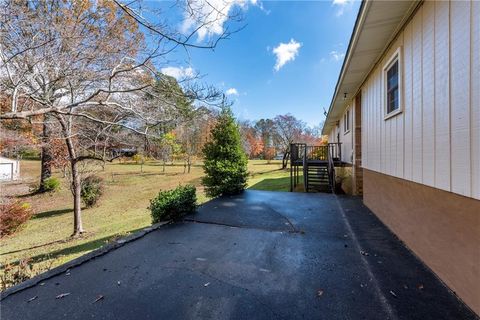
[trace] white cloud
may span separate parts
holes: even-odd
[[[215,35],[219,36],[224,33],[224,25],[228,20],[234,8],[237,7],[244,10],[247,9],[249,4],[263,8],[258,0],[189,0],[184,13],[184,20],[182,26],[182,32],[187,33],[194,31],[196,28],[200,27],[197,31],[198,41],[201,42],[207,38]]]
[[[226,92],[225,91],[226,95],[233,95],[238,96],[239,94],[236,88],[229,88]]]
[[[343,52],[341,52],[333,50],[333,51],[330,52],[330,56],[331,56],[333,60],[337,61],[341,61],[345,57],[345,53]]]
[[[344,13],[346,8],[351,6],[355,0],[333,0],[332,3],[332,5],[337,7],[338,8],[336,14],[337,17],[342,16]]]
[[[183,67],[163,67],[165,68],[161,68],[161,73],[176,78],[177,80],[186,78],[190,78],[194,77],[195,73],[194,69],[190,67],[185,68]]]
[[[274,67],[275,70],[278,71],[289,61],[294,61],[297,55],[302,44],[292,39],[287,43],[280,43],[277,47],[273,48],[273,52],[276,56],[276,63]]]

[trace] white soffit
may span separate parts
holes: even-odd
[[[327,135],[332,130],[342,115],[348,103],[359,89],[361,85],[382,55],[405,22],[419,3],[418,1],[376,1],[368,0],[362,2],[357,19],[350,41],[346,56],[343,64],[322,133]],[[344,99],[344,93],[347,93],[347,99]]]

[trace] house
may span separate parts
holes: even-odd
[[[480,315],[480,1],[363,1],[359,12],[323,130],[331,143],[341,143],[343,161],[351,164],[353,193],[363,194],[363,201],[392,231],[468,305]]]
[[[4,157],[0,157],[0,181],[10,181],[19,179],[20,175],[20,163],[18,160],[6,158]]]

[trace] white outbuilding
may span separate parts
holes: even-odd
[[[6,158],[4,157],[0,157],[0,181],[10,181],[19,179],[20,175],[20,161],[18,160]]]

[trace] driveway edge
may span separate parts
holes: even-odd
[[[41,282],[65,272],[70,269],[78,266],[84,263],[106,254],[131,242],[141,238],[151,232],[159,229],[163,226],[170,224],[172,220],[167,221],[154,224],[130,235],[116,240],[77,258],[72,260],[52,269],[42,273],[19,284],[9,288],[0,293],[0,301],[13,294],[32,287]]]

